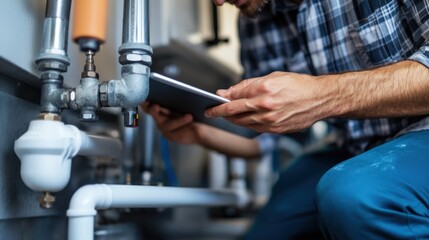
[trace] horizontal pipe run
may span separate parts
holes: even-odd
[[[89,156],[119,156],[122,150],[122,142],[118,139],[108,137],[91,135],[85,133],[81,131],[80,133],[81,145],[79,150],[78,155]]]
[[[238,190],[216,190],[187,188],[143,186],[121,185],[94,184],[96,185],[87,185],[80,188],[73,196],[71,200],[67,215],[69,218],[68,240],[92,240],[94,236],[93,223],[96,213],[96,209],[119,208],[144,208],[167,207],[202,206],[244,206],[248,201],[248,196],[244,191]]]

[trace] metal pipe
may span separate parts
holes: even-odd
[[[71,0],[48,0],[46,7],[45,17],[60,18],[62,18],[68,21],[70,14],[70,12]]]
[[[141,43],[146,45],[150,45],[149,34],[149,7],[148,0],[124,0],[123,25],[122,44],[133,43]]]
[[[145,101],[149,90],[149,80],[152,50],[149,44],[149,23],[148,0],[125,0],[124,7],[123,32],[123,42],[119,49],[120,56],[119,61],[122,65],[121,72],[122,80],[109,80],[100,85],[95,76],[83,77],[79,86],[74,89],[63,89],[61,72],[65,72],[69,63],[67,55],[67,42],[68,22],[71,0],[48,0],[46,15],[42,50],[36,62],[43,73],[41,78],[42,82],[41,112],[59,114],[62,108],[81,109],[80,120],[93,121],[97,120],[96,110],[102,107],[122,107],[125,118],[125,126],[137,126],[138,115],[136,110],[137,106]]]
[[[128,64],[123,66],[121,70],[123,79],[119,80],[111,80],[102,84],[100,88],[100,94],[105,101],[104,103],[102,100],[102,105],[106,106],[128,108],[134,108],[145,101],[149,91],[149,80],[150,70],[148,67],[141,64]]]
[[[243,191],[233,190],[214,190],[185,188],[144,186],[118,185],[96,184],[94,185],[87,185],[80,188],[73,196],[71,200],[67,215],[69,219],[68,236],[68,240],[92,240],[94,237],[94,217],[96,214],[96,209],[121,208],[145,208],[168,207],[201,206],[244,206],[248,201],[247,193]]]
[[[151,171],[153,166],[154,145],[155,137],[154,139],[156,126],[153,119],[150,115],[146,114],[144,114],[144,124],[141,135],[142,150],[143,154],[142,159],[142,164],[143,170],[150,171]]]
[[[40,113],[50,113],[59,114],[64,104],[62,100],[63,95],[62,90],[63,81],[62,72],[66,72],[70,62],[67,53],[68,33],[68,29],[70,12],[71,0],[48,0],[46,5],[45,16],[42,39],[42,44],[39,55],[35,61],[40,71],[42,72],[41,79],[42,84],[41,89],[41,104]]]
[[[146,99],[149,87],[149,77],[150,71],[149,67],[152,62],[151,56],[152,54],[152,48],[148,45],[150,44],[149,31],[149,0],[124,0],[123,29],[122,44],[119,48],[120,57],[119,62],[123,65],[121,71],[124,82],[114,82],[107,86],[108,91],[114,87],[118,89],[115,99],[108,99],[107,103],[112,106],[111,104],[120,104],[124,117],[124,125],[128,127],[134,127],[138,126],[138,115],[136,111],[137,105]],[[134,71],[138,68],[142,69],[142,67],[147,67],[143,74],[139,73],[142,70]]]
[[[68,33],[68,29],[70,12],[71,0],[48,0],[46,6],[45,18],[44,23],[41,52],[35,62],[40,65],[44,61],[58,61],[63,64],[67,66],[71,63],[67,55]],[[58,70],[62,70],[66,71],[62,65]],[[38,66],[43,68],[44,66]]]

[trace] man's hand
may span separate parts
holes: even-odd
[[[257,140],[244,138],[204,124],[194,122],[192,117],[190,114],[180,115],[158,105],[147,102],[143,104],[143,110],[147,113],[151,114],[163,136],[172,141],[183,144],[200,144],[208,148],[230,156],[234,156],[247,158],[260,156],[259,147]]]
[[[323,110],[330,98],[331,90],[326,91],[331,88],[319,89],[320,84],[314,76],[299,74],[280,72],[276,72],[264,77],[245,80],[234,86],[226,90],[218,90],[217,94],[233,101],[210,109],[206,110],[206,116],[211,117],[224,117],[233,123],[247,127],[261,132],[282,133],[299,131],[309,127],[315,122],[326,117]]]
[[[143,110],[147,113],[151,114],[157,126],[160,130],[164,137],[172,141],[183,144],[194,144],[199,143],[199,136],[198,132],[199,128],[202,128],[201,124],[198,124],[193,121],[193,117],[189,114],[181,115],[171,112],[171,111],[156,104],[151,104],[148,102],[143,103]]]
[[[281,72],[273,73],[264,77],[245,80],[227,90],[219,90],[218,94],[233,101],[210,109],[205,112],[207,117],[223,117],[237,124],[263,132],[282,133],[298,131],[308,127],[319,120],[331,117],[338,117],[358,119],[360,118],[401,117],[427,115],[429,111],[429,83],[428,79],[429,71],[425,66],[417,62],[407,60],[382,67],[368,70],[316,76]]]

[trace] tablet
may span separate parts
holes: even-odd
[[[152,73],[149,83],[149,93],[147,99],[147,101],[158,104],[169,109],[182,114],[187,113],[192,114],[195,120],[227,131],[239,135],[249,138],[253,138],[261,133],[236,125],[222,118],[206,118],[204,115],[204,111],[209,108],[225,103],[229,102],[229,100],[219,96],[184,83],[164,76],[156,73]]]

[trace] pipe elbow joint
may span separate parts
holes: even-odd
[[[112,193],[111,189],[108,185],[104,184],[95,184],[93,185],[86,185],[78,189],[74,194],[71,199],[69,208],[67,211],[67,216],[69,217],[96,216],[96,209],[103,209],[111,207],[112,197]]]
[[[150,72],[149,68],[143,65],[138,64],[138,68],[134,68],[134,72],[126,73],[122,74],[124,81],[127,85],[128,93],[127,91],[128,100],[127,104],[122,107],[134,107],[144,102],[148,96],[149,90],[149,80]]]
[[[144,65],[140,64],[127,64],[122,67],[121,71],[122,79],[120,80],[112,80],[107,83],[107,87],[101,86],[100,89],[100,97],[103,105],[109,106],[113,107],[132,108],[137,106],[145,101],[147,97],[149,92],[149,88],[150,68]],[[107,100],[104,104],[103,104],[103,100]]]

